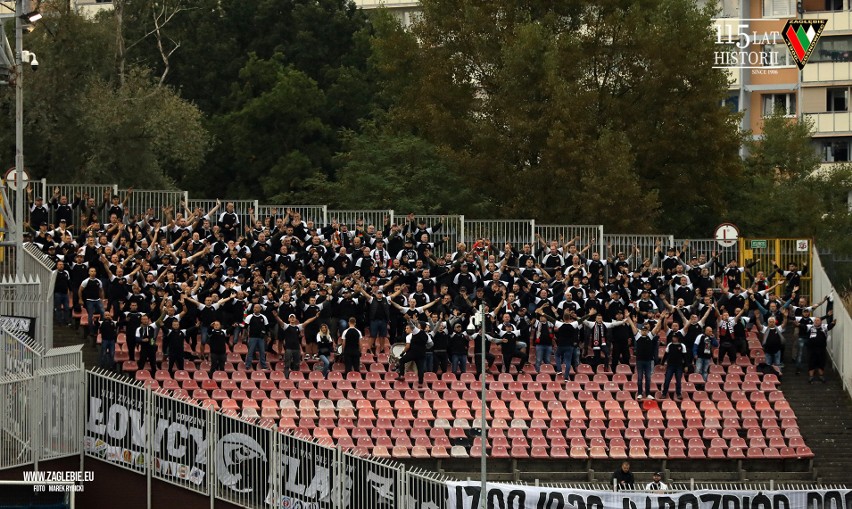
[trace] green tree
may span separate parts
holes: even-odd
[[[282,56],[277,54],[267,61],[253,54],[240,74],[240,86],[235,88],[229,99],[231,111],[213,118],[212,128],[219,141],[211,155],[212,179],[205,179],[209,192],[220,196],[223,183],[232,183],[228,189],[229,195],[248,196],[258,199],[291,202],[299,199],[306,186],[306,181],[330,165],[332,154],[329,145],[334,132],[322,119],[327,102],[325,95],[314,80],[295,68],[284,64]]]
[[[87,19],[70,10],[65,2],[44,2],[41,8],[46,15],[36,31],[26,36],[24,46],[37,54],[41,63],[37,74],[25,69],[24,84],[25,153],[27,166],[37,179],[48,175],[53,181],[115,182],[122,185],[173,187],[176,180],[193,173],[202,165],[209,146],[209,136],[203,126],[201,112],[183,99],[170,87],[158,86],[158,80],[144,67],[128,65],[124,82],[116,71],[114,56],[116,45],[114,17],[109,16]],[[0,91],[0,107],[10,127],[14,124],[14,87]],[[4,147],[14,147],[14,129],[0,130]],[[7,153],[7,159],[11,161],[14,154]]]
[[[409,33],[376,21],[375,56],[385,99],[389,101],[390,124],[395,129],[413,133],[436,145],[469,186],[481,189],[492,206],[489,213],[500,216],[532,216],[546,222],[601,223],[608,227],[636,230],[662,229],[679,234],[709,231],[726,209],[722,183],[737,177],[741,168],[737,155],[740,139],[733,114],[719,106],[727,93],[726,76],[712,68],[713,45],[709,9],[701,10],[691,0],[575,2],[478,2],[470,0],[422,0],[423,15]],[[631,225],[623,218],[647,218]],[[694,183],[702,175],[700,193]]]
[[[816,237],[818,243],[848,252],[852,249],[848,236],[852,217],[848,208],[848,193],[852,186],[852,165],[828,165],[823,168],[820,164],[821,159],[812,142],[813,124],[807,119],[789,119],[779,112],[763,120],[763,135],[747,142],[748,156],[745,161],[744,178],[735,196],[738,203],[736,221],[742,230],[752,235]]]
[[[209,136],[201,124],[201,113],[197,108],[181,99],[169,87],[160,87],[158,79],[145,70],[131,67],[122,84],[118,85],[104,81],[92,81],[79,99],[83,113],[76,126],[82,136],[80,150],[86,157],[82,172],[89,181],[100,181],[158,189],[175,187],[175,181],[195,172],[201,167],[208,148]]]
[[[333,183],[322,179],[312,182],[314,197],[320,200],[325,199],[332,207],[359,209],[382,209],[387,208],[431,214],[443,214],[458,210],[461,205],[470,204],[477,196],[464,187],[456,172],[452,171],[433,145],[415,136],[380,131],[374,124],[367,124],[361,133],[345,132],[345,149],[337,157],[340,168]]]

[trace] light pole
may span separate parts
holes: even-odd
[[[24,222],[24,203],[25,195],[23,177],[24,167],[23,144],[23,78],[22,39],[23,28],[22,24],[23,10],[23,0],[15,0],[15,85],[16,91],[15,106],[15,178],[16,182],[15,219],[17,231],[15,237],[16,246],[15,259],[16,275],[24,275],[23,258]]]
[[[481,371],[481,431],[480,435],[481,441],[481,482],[480,509],[486,509],[487,505],[487,486],[486,482],[487,474],[487,454],[486,443],[488,434],[487,430],[486,409],[487,411],[486,398],[486,346],[488,342],[486,338],[486,329],[484,304],[480,304],[480,309],[479,313],[481,322],[481,357],[480,361]]]

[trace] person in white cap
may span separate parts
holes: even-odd
[[[662,472],[655,472],[652,476],[652,481],[646,485],[646,491],[649,491],[657,493],[662,493],[669,488],[662,480],[663,474]]]

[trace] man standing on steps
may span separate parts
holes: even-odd
[[[153,378],[157,370],[156,353],[156,342],[159,329],[156,325],[152,324],[150,319],[147,315],[143,315],[139,327],[135,333],[137,341],[141,346],[140,357],[138,368],[140,370],[144,369],[146,363],[150,363],[150,371]]]
[[[88,278],[81,283],[78,292],[80,302],[84,302],[86,308],[88,320],[88,327],[84,331],[84,342],[88,335],[92,335],[92,347],[96,347],[96,337],[97,331],[95,330],[94,317],[96,314],[103,317],[104,313],[103,298],[104,300],[104,292],[103,285],[97,277],[97,270],[91,266],[88,270]]]
[[[813,324],[807,326],[807,348],[809,355],[809,383],[813,384],[818,380],[823,383],[827,382],[824,375],[827,353],[827,333],[836,325],[836,319],[833,319],[833,310],[829,310],[825,317],[817,317],[813,319]]]
[[[245,362],[247,371],[251,371],[254,363],[254,352],[258,351],[260,368],[267,371],[268,367],[265,352],[266,338],[268,335],[269,322],[264,314],[262,314],[263,309],[261,304],[254,304],[253,309],[253,313],[247,316],[244,321],[248,343],[248,351]]]
[[[662,397],[664,398],[668,397],[668,392],[671,380],[674,376],[675,380],[676,394],[677,399],[682,399],[682,394],[681,390],[684,367],[685,363],[688,359],[687,349],[686,345],[680,342],[678,333],[672,336],[672,342],[666,346],[665,353],[662,362],[666,367]]]

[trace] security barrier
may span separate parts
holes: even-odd
[[[373,452],[389,456],[380,458],[368,456],[356,447],[346,450],[307,437],[304,431],[279,431],[272,420],[260,420],[247,415],[245,402],[242,417],[237,417],[238,402],[223,399],[223,411],[191,399],[177,397],[107,372],[95,370],[86,374],[85,454],[113,465],[174,484],[211,498],[223,500],[248,508],[275,507],[321,507],[331,509],[371,507],[428,508],[433,509],[476,508],[480,482],[461,481],[439,474],[409,468],[389,458],[394,452],[378,447]],[[516,507],[506,503],[514,499],[541,500],[562,499],[579,490],[589,491],[585,495],[618,501],[601,507],[622,507],[623,496],[645,508],[646,490],[616,492],[611,485],[585,483],[550,485],[509,484],[488,482],[488,498],[499,507]],[[691,482],[687,484],[672,484],[666,492],[673,497],[688,497],[689,493],[702,490],[713,496],[722,493],[757,491],[770,491],[793,500],[800,500],[803,490],[826,499],[833,497],[831,490],[846,492],[844,486],[762,484],[746,483],[711,484]],[[0,392],[5,387],[0,379]]]
[[[433,254],[436,258],[450,252],[454,252],[464,236],[464,226],[465,224],[463,215],[450,215],[446,216],[436,215],[415,215],[412,227],[417,228],[420,221],[425,222],[427,227],[434,229],[436,225],[441,224],[441,227],[431,235],[429,241],[436,244]],[[405,226],[408,222],[407,216],[396,216],[396,222],[405,230]],[[421,239],[415,239],[416,243]]]
[[[814,246],[812,250],[812,260],[813,264],[809,269],[812,276],[812,285],[813,298],[818,300],[827,295],[831,295],[833,310],[833,317],[837,322],[834,328],[829,332],[828,351],[830,356],[847,392],[852,396],[852,347],[847,339],[852,333],[852,319],[840,296],[834,293],[833,285],[824,269],[821,259]],[[826,310],[824,306],[821,310]]]
[[[605,251],[603,225],[543,225],[535,224],[535,234],[538,247],[541,247],[541,242],[546,244],[553,240],[558,241],[561,247],[573,240],[578,251],[582,251],[588,245],[589,249],[584,256],[589,259],[594,252],[598,252],[603,261],[607,255]],[[571,260],[566,259],[566,263],[571,263]]]
[[[502,251],[506,243],[511,243],[514,248],[518,249],[526,243],[532,244],[535,240],[534,234],[535,226],[534,220],[465,220],[464,239],[469,251],[475,242],[482,241],[488,241]]]
[[[708,261],[715,252],[718,257],[718,262],[724,265],[733,260],[739,260],[739,243],[735,242],[732,246],[721,246],[716,239],[674,239],[674,246],[681,250],[686,245],[683,258],[687,263],[693,257],[701,258],[702,254]],[[711,273],[715,272],[711,268]]]
[[[625,258],[633,258],[631,265],[633,267],[639,266],[646,260],[650,260],[653,265],[659,266],[659,261],[656,257],[656,249],[658,244],[664,255],[668,247],[676,247],[673,235],[642,235],[620,234],[604,234],[604,242],[607,252],[607,257],[616,256],[620,253],[624,253]]]
[[[244,200],[222,199],[218,201],[220,205],[214,214],[215,215],[210,217],[211,224],[215,224],[220,216],[227,211],[227,204],[231,202],[234,206],[234,211],[238,216],[240,223],[239,227],[236,232],[237,237],[243,235],[246,227],[250,225],[250,210],[257,210],[259,203],[255,200]],[[204,214],[207,214],[217,206],[217,202],[217,200],[203,199],[190,199],[188,203],[189,210],[193,211],[197,208],[200,208]]]
[[[266,218],[272,218],[270,228],[274,227],[275,223],[275,218],[284,218],[288,209],[299,213],[301,220],[307,223],[311,222],[318,228],[322,227],[328,224],[327,219],[327,206],[323,205],[266,205],[260,204],[255,211],[255,218],[263,223]]]
[[[65,196],[68,200],[68,204],[73,205],[78,198],[80,200],[79,207],[75,208],[74,219],[74,226],[78,227],[82,223],[83,207],[94,207],[98,215],[102,222],[106,219],[101,217],[102,216],[105,197],[110,197],[119,194],[119,188],[115,185],[89,184],[67,184],[47,182],[45,185],[46,191],[51,196],[45,199],[47,203],[54,195],[58,187],[60,197]],[[56,223],[55,211],[51,209],[49,217],[51,223]]]
[[[781,271],[788,271],[790,263],[795,263],[798,271],[804,271],[801,277],[801,287],[798,292],[800,296],[804,296],[809,299],[813,297],[822,298],[821,294],[814,294],[812,287],[812,276],[811,272],[813,261],[811,256],[813,245],[812,239],[767,239],[739,238],[740,254],[739,262],[740,266],[746,266],[752,263],[757,263],[748,270],[753,275],[757,276],[759,272],[763,272],[767,279],[784,282],[784,275],[776,272],[772,261],[776,262]],[[782,295],[785,291],[785,285],[784,284],[777,290]]]
[[[386,221],[394,223],[394,211],[389,209],[387,210],[327,210],[327,218],[330,223],[335,221],[348,227],[349,231],[355,231],[359,224],[366,230],[369,226],[374,226],[377,232],[383,230]]]
[[[143,217],[150,212],[152,216],[162,218],[164,207],[171,207],[177,213],[184,213],[184,209],[183,205],[187,203],[188,199],[188,193],[181,191],[159,190],[136,190],[135,188],[129,196],[125,213]]]
[[[13,321],[6,317],[0,324],[0,346],[2,353],[0,360],[0,453],[0,469],[31,464],[37,465],[41,461],[80,454],[80,439],[82,435],[84,402],[82,396],[83,375],[81,347],[77,346],[45,351],[44,347],[21,330],[15,330]]]

